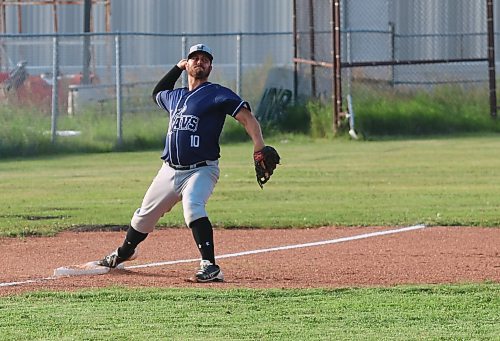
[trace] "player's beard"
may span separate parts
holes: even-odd
[[[211,68],[209,67],[205,69],[201,67],[194,67],[189,70],[189,72],[190,76],[198,80],[203,80],[208,79],[209,76],[211,71]]]

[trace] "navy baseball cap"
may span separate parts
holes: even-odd
[[[213,57],[211,49],[206,45],[202,44],[198,44],[191,46],[189,51],[188,58],[189,59],[193,53],[198,52],[203,52],[207,54],[211,62],[212,60],[213,62]]]

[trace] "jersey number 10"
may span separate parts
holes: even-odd
[[[200,137],[197,135],[191,135],[190,138],[191,147],[199,147],[199,143]]]

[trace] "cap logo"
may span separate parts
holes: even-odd
[[[197,52],[203,52],[209,55],[211,61],[212,59],[213,61],[213,57],[211,49],[206,45],[202,44],[197,44],[190,47],[188,58],[190,57],[192,53]]]

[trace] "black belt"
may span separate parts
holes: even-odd
[[[188,170],[195,169],[201,167],[208,166],[207,162],[205,161],[204,161],[191,165],[185,166],[179,165],[175,165],[170,162],[167,162],[170,167],[176,170]]]

